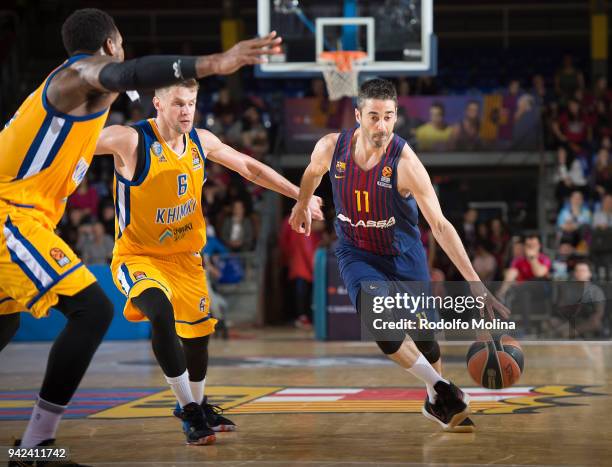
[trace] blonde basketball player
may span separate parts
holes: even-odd
[[[190,80],[156,91],[153,102],[157,112],[156,118],[142,121],[132,126],[111,126],[102,131],[95,153],[113,155],[115,167],[116,241],[111,268],[116,285],[128,298],[123,314],[130,321],[150,320],[152,327],[152,347],[157,360],[179,404],[176,415],[183,419],[188,444],[209,444],[215,441],[214,431],[227,431],[235,429],[235,425],[215,411],[203,396],[208,358],[208,337],[214,330],[216,321],[209,313],[210,300],[200,253],[206,242],[206,227],[200,203],[205,175],[205,159],[209,159],[239,173],[248,180],[297,200],[299,189],[266,165],[225,145],[209,131],[192,128],[198,89],[198,81]],[[206,414],[209,427],[205,430],[194,428],[194,414],[202,410]],[[312,197],[308,204],[315,218],[323,219],[319,198]]]
[[[0,244],[0,350],[7,344],[19,327],[19,311],[27,311],[40,318],[46,316],[50,307],[58,308],[67,318],[67,323],[51,349],[43,383],[30,420],[20,443],[22,447],[46,446],[52,443],[62,414],[79,384],[112,319],[112,305],[91,274],[66,243],[53,232],[63,214],[67,198],[82,180],[90,164],[98,137],[105,123],[109,107],[121,92],[131,89],[153,89],[189,78],[232,73],[243,65],[261,63],[265,54],[278,53],[279,40],[272,34],[264,38],[241,42],[225,53],[198,57],[176,56],[150,56],[124,62],[121,34],[108,14],[96,9],[76,10],[62,25],[62,39],[70,58],[52,72],[22,104],[0,135],[0,220],[2,227]]]

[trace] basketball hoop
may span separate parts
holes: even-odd
[[[320,53],[318,58],[318,62],[324,65],[323,74],[327,88],[330,100],[337,100],[344,96],[352,97],[357,96],[359,87],[358,78],[359,71],[352,66],[367,59],[367,53],[360,51],[329,51]]]

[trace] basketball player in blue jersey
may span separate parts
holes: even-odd
[[[373,79],[361,84],[355,116],[359,125],[356,129],[326,135],[317,142],[301,182],[299,198],[291,213],[290,225],[298,232],[310,235],[311,217],[307,203],[327,171],[331,180],[336,213],[335,227],[339,239],[336,251],[340,271],[352,302],[360,313],[370,315],[373,296],[385,294],[381,284],[393,281],[418,281],[427,283],[430,279],[425,252],[420,240],[417,207],[421,209],[437,241],[470,285],[473,293],[483,298],[491,319],[495,310],[505,319],[510,311],[490,294],[480,281],[453,226],[444,216],[427,172],[415,154],[403,139],[393,133],[397,112],[397,93],[392,83],[382,79]],[[426,384],[427,394],[422,412],[427,418],[439,423],[446,432],[473,432],[474,426],[469,417],[469,398],[464,392],[441,376],[440,348],[433,335],[414,334],[415,339],[401,332],[401,337],[392,339],[375,337],[379,347],[387,356]]]
[[[192,78],[200,78],[214,74],[230,74],[245,65],[263,63],[266,55],[278,53],[280,40],[274,33],[262,38],[240,42],[226,52],[207,56],[151,56],[125,61],[121,35],[111,16],[98,9],[81,9],[71,14],[62,25],[62,40],[70,58],[52,72],[24,102],[0,134],[0,280],[0,350],[8,343],[19,327],[19,312],[29,312],[38,318],[46,316],[51,306],[59,309],[67,318],[66,326],[56,339],[50,352],[46,372],[39,395],[20,445],[24,447],[47,446],[53,442],[61,417],[80,382],[113,317],[113,307],[93,276],[65,242],[55,234],[54,230],[64,211],[66,199],[83,179],[92,159],[97,139],[104,125],[109,108],[121,92],[134,89],[154,89]],[[206,426],[202,413],[199,425]]]

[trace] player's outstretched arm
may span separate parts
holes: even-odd
[[[311,225],[311,215],[308,202],[321,182],[322,178],[329,169],[339,133],[325,135],[317,142],[311,156],[311,160],[304,172],[301,182],[297,201],[291,212],[289,223],[294,230],[309,236]]]
[[[148,56],[119,62],[107,56],[96,56],[76,62],[71,67],[78,72],[77,78],[95,90],[105,93],[110,92],[121,92],[134,89],[151,90],[171,85],[182,80],[193,78],[201,78],[215,74],[225,75],[233,73],[243,66],[264,63],[269,55],[280,53],[281,38],[275,37],[277,33],[273,32],[264,37],[239,42],[226,52],[203,56]],[[62,83],[64,87],[70,83]]]
[[[510,311],[494,297],[481,282],[471,263],[468,255],[453,225],[447,220],[442,211],[436,194],[426,170],[416,155],[409,146],[405,144],[398,166],[398,188],[401,193],[412,193],[420,209],[431,228],[436,241],[446,253],[462,275],[470,283],[473,294],[485,297],[490,317],[493,318],[493,308],[504,318],[508,318]]]
[[[124,165],[129,162],[131,158],[135,158],[138,141],[138,135],[136,130],[128,126],[117,125],[113,125],[103,129],[99,137],[94,154],[97,156],[106,155],[113,155],[115,167],[119,169]]]
[[[239,152],[220,141],[217,137],[207,130],[198,129],[198,134],[207,158],[224,166],[238,173],[243,177],[252,182],[258,185],[276,192],[293,199],[298,199],[299,188],[273,169],[265,164],[245,154]],[[323,220],[324,217],[320,207],[322,203],[321,198],[312,196],[306,201],[315,220]]]

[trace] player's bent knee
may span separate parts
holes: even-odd
[[[403,341],[376,341],[377,344],[381,350],[385,355],[390,355],[394,354],[399,350],[401,346]]]
[[[149,320],[153,327],[170,323],[174,324],[174,314],[172,305],[165,293],[157,288],[151,288],[145,290],[138,296],[131,299],[134,304]]]
[[[93,332],[97,332],[103,335],[109,327],[114,315],[114,308],[112,303],[97,282],[95,282],[73,296],[60,296],[60,300],[57,306],[67,318],[70,321],[86,322]]]
[[[436,362],[440,359],[441,354],[439,345],[437,341],[433,340],[419,340],[414,342],[418,349],[428,361],[428,362],[432,364]]]

